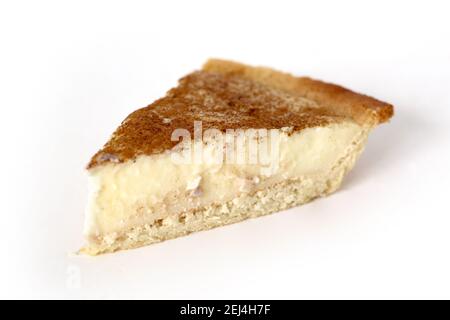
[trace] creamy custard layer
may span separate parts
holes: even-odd
[[[287,130],[280,130],[278,166],[276,170],[267,170],[266,166],[255,164],[244,165],[231,163],[219,164],[208,162],[189,164],[178,164],[174,162],[170,152],[150,156],[144,155],[123,163],[109,163],[89,170],[90,194],[85,223],[85,235],[90,238],[121,232],[144,223],[151,224],[161,219],[215,203],[228,201],[243,193],[257,191],[284,180],[315,176],[328,173],[339,159],[344,156],[364,132],[364,128],[350,120],[321,127],[310,128],[290,134]],[[204,153],[208,154],[208,148]]]

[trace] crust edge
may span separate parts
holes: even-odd
[[[362,125],[374,126],[388,121],[394,115],[394,110],[393,105],[383,102],[372,97],[354,92],[341,86],[305,77],[296,77],[288,73],[278,71],[265,67],[255,67],[231,61],[219,59],[210,59],[202,66],[204,71],[216,72],[233,75],[237,75],[281,90],[313,100],[323,107],[330,110],[332,114],[345,116],[353,119],[357,122]]]

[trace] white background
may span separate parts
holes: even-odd
[[[448,1],[307,1],[227,1],[142,1],[0,1],[1,218],[0,247],[0,298],[401,298],[450,298],[450,25]],[[337,193],[304,206],[269,216],[136,250],[93,258],[72,255],[82,244],[83,214],[87,192],[84,168],[92,154],[104,143],[115,128],[130,112],[159,98],[183,75],[199,67],[209,57],[220,57],[274,68],[335,82],[394,104],[396,113],[392,121],[374,132],[360,161]]]

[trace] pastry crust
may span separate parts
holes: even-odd
[[[268,129],[290,127],[297,131],[310,127],[324,126],[350,118],[361,125],[372,127],[389,119],[393,114],[393,106],[364,95],[358,94],[336,85],[330,84],[304,77],[297,77],[267,68],[246,66],[242,64],[223,60],[212,59],[205,64],[202,70],[190,74],[180,80],[178,86],[169,91],[165,97],[144,108],[135,111],[126,118],[103,148],[94,155],[88,165],[88,169],[93,169],[97,166],[107,162],[115,162],[119,163],[134,159],[141,155],[150,155],[165,152],[176,145],[179,141],[172,141],[171,136],[175,129],[180,128],[189,130],[192,137],[194,132],[194,121],[202,121],[203,129],[214,128],[223,131],[230,129],[264,128]]]

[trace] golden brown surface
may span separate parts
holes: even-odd
[[[385,122],[393,116],[393,106],[365,95],[359,94],[337,85],[331,84],[305,77],[295,77],[289,74],[262,67],[253,67],[238,63],[224,60],[215,59],[211,59],[203,66],[203,70],[211,72],[218,72],[224,74],[237,76],[246,79],[252,80],[283,91],[296,96],[300,96],[313,101],[333,114],[338,115],[343,115],[353,119],[361,124],[365,123],[376,124]]]
[[[271,128],[293,127],[295,131],[310,127],[321,126],[347,118],[353,119],[358,123],[372,126],[388,120],[393,114],[392,106],[369,97],[355,93],[341,87],[306,78],[300,78],[266,68],[257,68],[222,60],[209,60],[202,70],[190,74],[180,80],[178,87],[170,90],[165,97],[144,108],[135,111],[126,118],[103,148],[95,154],[88,165],[89,169],[106,162],[121,162],[135,158],[140,155],[148,155],[160,153],[175,146],[178,142],[171,140],[171,133],[178,128],[188,129],[193,134],[194,121],[202,121],[203,129],[214,128],[224,131],[226,129]]]

